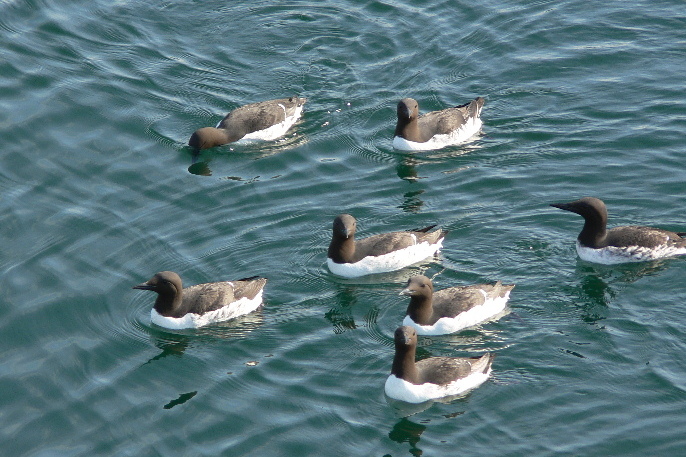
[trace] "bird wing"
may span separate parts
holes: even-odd
[[[416,364],[422,378],[420,382],[424,383],[429,382],[434,384],[445,385],[467,376],[474,371],[473,366],[480,358],[462,358],[440,357],[431,357],[418,361]]]
[[[485,300],[484,294],[480,291],[483,289],[488,293],[488,289],[493,290],[493,285],[472,285],[470,286],[458,286],[440,290],[434,292],[433,299],[433,317],[437,320],[443,317],[454,317],[476,306],[484,304]]]
[[[464,114],[460,108],[449,108],[443,110],[430,112],[420,116],[417,120],[419,129],[422,136],[427,140],[437,134],[448,134],[464,125],[466,121]]]
[[[225,129],[235,132],[241,132],[241,137],[250,133],[268,128],[284,121],[286,117],[293,114],[296,108],[304,103],[306,99],[293,97],[289,98],[265,101],[242,106],[233,110],[218,124],[217,128]]]
[[[183,289],[183,297],[184,307],[190,312],[200,314],[218,309],[234,301],[233,288],[229,282],[222,282],[218,283],[208,283],[191,286]]]
[[[389,233],[379,234],[364,239],[356,240],[355,255],[357,261],[367,256],[377,256],[382,255],[411,246],[416,244],[416,241],[410,232],[391,232]]]
[[[607,244],[611,246],[621,247],[625,247],[638,245],[652,248],[667,244],[674,244],[682,246],[686,246],[686,239],[682,238],[676,233],[658,228],[637,226],[623,226],[608,230],[606,240]]]
[[[232,281],[234,285],[234,295],[236,299],[239,299],[245,297],[252,299],[263,289],[268,279],[257,276],[254,276],[249,278],[245,278],[240,280]]]

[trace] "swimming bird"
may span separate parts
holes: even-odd
[[[415,275],[408,280],[406,288],[402,290],[399,294],[410,296],[410,302],[407,309],[407,314],[403,321],[403,325],[413,326],[419,335],[442,335],[456,332],[465,328],[473,326],[490,318],[503,311],[514,285],[504,285],[499,281],[493,285],[483,284],[451,287],[434,292],[432,281],[428,277],[421,275]]]
[[[383,233],[359,240],[355,240],[356,226],[356,219],[348,214],[341,214],[334,219],[333,226],[333,235],[328,250],[327,266],[333,274],[350,278],[371,274],[395,271],[418,262],[435,254],[441,248],[446,232],[440,229],[429,232],[435,225],[416,230],[408,231]]]
[[[201,128],[195,131],[189,140],[189,146],[196,150],[201,150],[241,140],[274,140],[284,135],[288,130],[301,116],[303,105],[307,102],[306,98],[292,97],[266,101],[245,105],[235,109],[229,113],[219,122],[215,128],[209,127]]]
[[[421,403],[429,400],[458,395],[476,387],[486,381],[490,374],[494,353],[487,353],[480,357],[469,358],[431,357],[415,362],[417,342],[417,334],[415,328],[408,326],[402,326],[397,329],[394,336],[395,352],[391,372],[385,383],[385,392],[389,397],[411,403]]]
[[[258,276],[232,281],[206,283],[183,288],[181,279],[177,273],[169,271],[163,271],[157,273],[147,282],[134,286],[133,289],[149,290],[158,293],[157,298],[151,311],[151,319],[153,323],[165,327],[175,329],[199,327],[211,323],[231,319],[252,312],[262,304],[262,295],[267,279]]]
[[[566,203],[555,203],[550,206],[580,214],[585,220],[583,228],[577,239],[576,248],[580,258],[587,261],[604,264],[613,264],[629,262],[649,261],[679,255],[686,255],[686,232],[673,232],[657,228],[641,226],[621,226],[607,230],[607,210],[603,201],[597,198],[585,197],[578,200]]]
[[[485,102],[481,96],[471,102],[451,108],[430,112],[420,115],[417,100],[410,98],[401,99],[397,106],[397,122],[393,142],[393,147],[400,150],[416,151],[437,149],[465,142],[479,132],[482,126],[482,121],[480,117],[481,110]]]

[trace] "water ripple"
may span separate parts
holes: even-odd
[[[386,2],[255,2],[214,5],[165,1],[59,4],[49,1],[8,1],[0,4],[0,137],[4,138],[0,162],[0,274],[0,335],[5,342],[0,381],[5,400],[0,440],[7,455],[93,455],[221,454],[366,455],[446,454],[458,445],[476,455],[678,455],[682,442],[684,319],[678,287],[685,263],[679,260],[604,269],[578,260],[573,246],[582,222],[548,207],[548,203],[594,194],[607,201],[612,224],[660,225],[683,232],[683,19],[678,2],[623,4],[538,1],[522,3]],[[410,274],[433,274],[442,286],[500,280],[515,283],[508,315],[457,334],[420,339],[419,357],[497,352],[491,380],[465,397],[398,412],[382,393],[393,355],[393,336],[407,305],[397,293]],[[259,274],[269,278],[263,308],[242,318],[196,330],[173,332],[149,324],[153,296],[130,289],[164,268],[178,271],[188,284]],[[331,275],[324,264],[333,217],[346,210],[358,216],[361,236],[437,223],[450,231],[440,257],[400,272],[351,281]],[[427,111],[463,102],[477,95],[486,97],[484,135],[464,145],[414,155],[392,150],[396,101],[413,95]],[[309,97],[303,117],[286,138],[273,143],[224,146],[194,158],[185,143],[196,128],[214,124],[237,105],[294,94]]]

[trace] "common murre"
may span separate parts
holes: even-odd
[[[604,264],[613,264],[630,262],[649,261],[679,255],[686,255],[686,232],[673,232],[657,228],[641,226],[621,226],[607,230],[607,210],[603,201],[593,197],[585,197],[572,202],[551,204],[551,206],[581,215],[585,221],[583,228],[577,239],[576,248],[580,258],[587,261]]]
[[[500,313],[504,310],[514,285],[504,285],[499,281],[492,285],[488,284],[482,284],[463,286],[456,286],[434,291],[432,282],[428,277],[421,275],[410,277],[405,288],[399,294],[410,296],[410,302],[407,308],[407,314],[403,321],[403,325],[413,326],[419,335],[439,335],[453,333],[468,327],[476,325]]]
[[[265,101],[241,106],[228,113],[215,127],[206,127],[196,130],[189,139],[188,145],[196,151],[242,140],[274,140],[284,135],[301,116],[303,106],[307,100],[299,97],[288,98]]]
[[[485,101],[480,96],[471,102],[451,108],[430,112],[420,115],[417,100],[410,98],[401,99],[397,106],[397,122],[394,135],[393,144],[394,149],[413,151],[433,150],[465,142],[479,132],[483,124],[480,115]]]
[[[414,328],[409,326],[401,326],[394,333],[395,352],[391,372],[385,383],[384,390],[389,397],[410,403],[419,403],[444,397],[460,395],[478,386],[487,380],[491,372],[492,361],[495,355],[491,352],[475,358],[431,357],[419,361],[415,361],[417,343],[417,334]]]
[[[430,232],[435,226],[431,226],[416,230],[397,232],[382,233],[358,240],[355,239],[356,227],[356,219],[348,214],[341,214],[335,218],[333,225],[333,232],[327,255],[327,266],[332,273],[340,276],[352,278],[370,274],[388,272],[398,270],[418,262],[435,254],[441,248],[446,232],[440,229]]]
[[[155,291],[158,295],[151,312],[151,319],[153,323],[165,327],[175,329],[199,327],[211,323],[231,319],[252,312],[262,304],[262,295],[267,279],[256,276],[233,281],[206,283],[183,288],[181,278],[175,272],[167,271],[157,272],[149,281],[132,287],[136,289]]]

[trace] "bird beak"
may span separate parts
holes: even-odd
[[[398,294],[400,295],[404,295],[408,296],[412,295],[412,290],[409,288],[405,288]]]
[[[572,210],[570,207],[569,203],[555,203],[549,205],[552,207],[558,208],[563,210],[572,211]]]
[[[411,344],[411,336],[405,330],[402,335],[401,344],[405,345],[406,346]]]
[[[410,109],[407,105],[403,105],[401,109],[402,110],[402,114],[408,119],[410,118],[412,113]]]
[[[143,283],[133,286],[132,289],[149,290],[153,290],[154,288],[154,287],[150,285],[146,282],[147,283]]]

